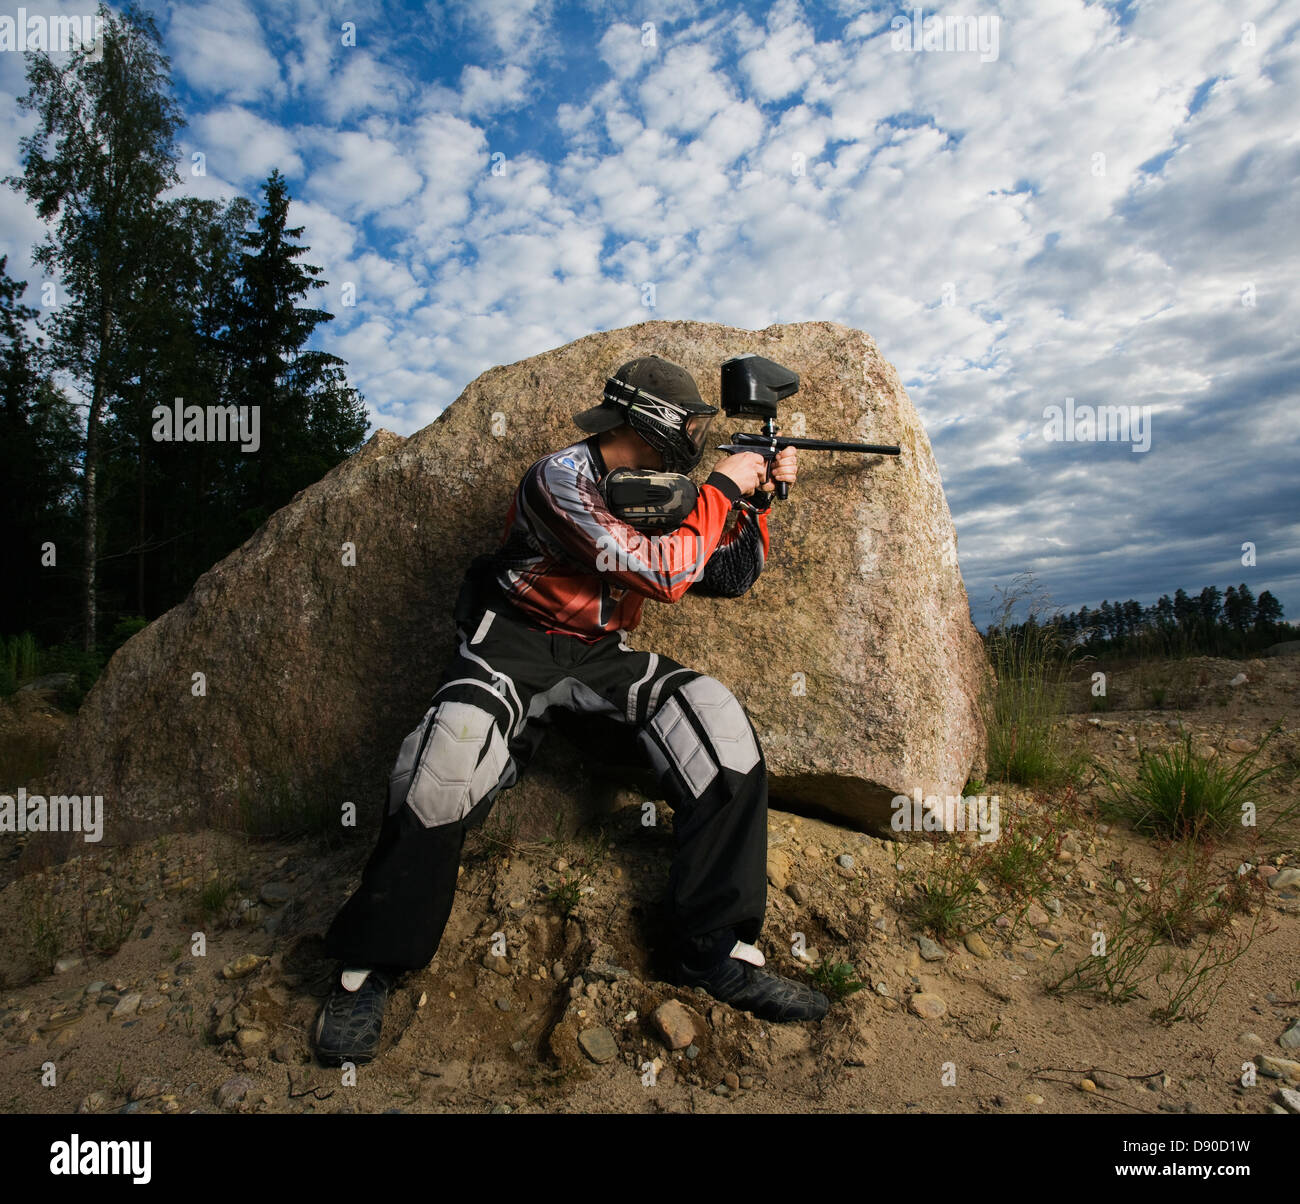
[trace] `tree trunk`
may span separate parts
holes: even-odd
[[[99,429],[106,391],[106,365],[108,354],[109,310],[105,305],[101,310],[99,337],[92,390],[92,398],[87,420],[86,446],[83,471],[83,649],[88,652],[93,651],[96,645],[97,529],[97,502],[96,479],[99,450]]]
[[[147,434],[141,433],[138,472],[137,543],[137,604],[136,613],[142,617],[146,616],[145,606],[146,540],[146,508]]]
[[[97,515],[96,476],[99,447],[99,420],[102,404],[102,369],[98,367],[92,392],[92,400],[87,420],[86,448],[83,469],[83,630],[83,647],[87,652],[94,650],[96,639],[96,597]]]

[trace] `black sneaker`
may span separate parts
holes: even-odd
[[[347,1062],[363,1064],[373,1060],[379,1048],[384,1008],[395,977],[379,970],[371,970],[357,990],[349,990],[340,981],[322,1008],[315,1030],[316,1055],[324,1065],[337,1066]]]
[[[679,968],[684,985],[702,988],[715,998],[740,1010],[747,1011],[759,1018],[775,1022],[820,1020],[829,1009],[829,999],[822,993],[759,968],[749,962],[733,957],[728,957],[707,971],[692,970],[683,964]]]

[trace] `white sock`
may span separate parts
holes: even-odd
[[[345,969],[341,975],[341,983],[345,990],[354,992],[362,986],[371,972],[369,969]]]

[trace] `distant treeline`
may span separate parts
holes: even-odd
[[[36,117],[33,133],[22,139],[22,173],[4,181],[30,203],[49,231],[32,256],[44,278],[36,309],[0,258],[0,472],[4,480],[7,573],[0,596],[0,636],[30,632],[42,647],[71,642],[99,660],[130,630],[184,599],[198,576],[248,538],[277,509],[361,445],[369,425],[363,399],[346,380],[344,360],[306,345],[331,314],[306,302],[326,281],[303,259],[302,228],[288,227],[289,189],[277,170],[264,182],[260,208],[243,197],[224,202],[176,191],[184,181],[175,134],[183,125],[152,19],[131,9],[122,16],[101,7],[106,26],[101,59],[78,51],[58,66],[44,53],[28,54],[28,91],[19,104]]]
[[[1245,583],[1221,589],[1208,585],[1193,597],[1181,588],[1147,606],[1135,600],[1119,602],[1103,601],[1100,606],[1039,618],[1032,615],[1025,623],[997,625],[998,633],[1012,637],[1037,632],[1054,635],[1057,646],[1093,654],[1144,655],[1240,655],[1255,652],[1277,642],[1297,637],[1295,629],[1284,622],[1283,607],[1272,593],[1264,589],[1257,598]]]

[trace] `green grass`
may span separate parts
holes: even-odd
[[[811,982],[833,1002],[839,1002],[869,984],[854,978],[855,968],[852,963],[823,960],[810,975]]]
[[[64,948],[69,935],[69,915],[63,902],[43,887],[45,883],[38,881],[28,887],[21,909],[21,919],[23,924],[26,949],[43,974],[51,973],[56,960]]]
[[[985,641],[996,682],[984,703],[988,743],[988,774],[991,779],[1030,785],[1055,786],[1075,781],[1082,767],[1081,759],[1068,753],[1060,720],[1066,706],[1073,655],[1050,625],[1036,622],[1031,582],[1004,593],[998,622],[991,627]],[[1013,610],[1028,598],[1032,607],[1029,619],[1020,625],[1013,622]]]
[[[1255,768],[1255,760],[1278,728],[1274,728],[1256,750],[1230,766],[1222,756],[1204,757],[1193,748],[1191,732],[1172,747],[1154,752],[1141,750],[1135,780],[1123,779],[1104,766],[1098,767],[1107,791],[1098,804],[1106,814],[1126,820],[1137,832],[1179,840],[1205,840],[1223,836],[1241,824],[1247,807],[1259,809],[1263,801],[1258,787],[1277,767]]]
[[[222,870],[217,875],[205,883],[200,889],[198,897],[198,905],[203,918],[208,921],[219,919],[227,909],[232,896],[238,888],[238,882],[235,877],[226,875]]]
[[[908,908],[917,923],[941,936],[951,936],[977,926],[977,915],[983,904],[983,896],[978,887],[977,876],[966,859],[960,856],[958,847],[954,842],[946,845],[937,853],[933,864],[920,882],[916,883],[916,893]]]
[[[1237,962],[1248,952],[1264,921],[1265,908],[1258,906],[1263,889],[1259,882],[1239,875],[1232,868],[1214,869],[1206,846],[1190,841],[1168,848],[1148,892],[1109,888],[1114,917],[1095,921],[1107,942],[1103,953],[1090,952],[1045,985],[1052,993],[1086,992],[1116,1005],[1156,995],[1150,1016],[1166,1027],[1183,1020],[1201,1022],[1230,978]],[[1253,915],[1249,927],[1235,925],[1234,916]],[[1129,875],[1120,867],[1117,877],[1121,881]]]
[[[562,873],[558,882],[549,884],[550,888],[545,899],[555,905],[560,912],[567,917],[575,910],[581,899],[581,887],[586,875],[574,877]]]
[[[239,828],[247,834],[262,837],[284,837],[317,836],[333,842],[340,840],[340,800],[334,793],[305,786],[287,772],[266,772],[255,785],[241,776],[237,793]]]

